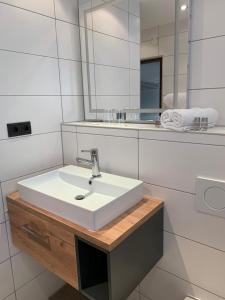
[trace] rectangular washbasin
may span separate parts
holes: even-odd
[[[36,206],[46,210],[93,231],[98,230],[129,209],[143,199],[143,182],[138,180],[128,178],[101,172],[101,177],[90,180],[91,176],[91,170],[71,165],[37,176],[18,182],[19,191],[22,199]]]

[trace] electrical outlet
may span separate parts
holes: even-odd
[[[8,136],[9,137],[13,137],[25,135],[28,135],[32,133],[31,126],[31,122],[29,121],[27,122],[13,123],[7,124]]]
[[[20,123],[20,125],[21,135],[25,135],[33,133],[31,131],[31,123],[29,122],[23,122],[25,123]]]

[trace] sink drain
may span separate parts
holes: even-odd
[[[77,200],[82,200],[86,197],[83,195],[78,195],[74,198]]]

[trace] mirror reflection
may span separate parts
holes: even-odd
[[[181,108],[187,107],[188,49],[188,39],[189,5],[188,0],[121,0],[117,1],[87,0],[80,0],[80,13],[83,71],[83,83],[85,98],[85,111],[86,119],[115,119],[122,112],[126,112],[126,120],[145,121],[158,119],[163,110],[174,107]]]

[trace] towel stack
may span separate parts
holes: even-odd
[[[166,128],[179,131],[184,131],[191,130],[193,127],[193,123],[195,118],[208,118],[208,127],[213,127],[216,125],[218,118],[218,113],[215,109],[211,108],[192,108],[190,109],[170,109],[165,111],[161,116],[161,123],[164,128]]]

